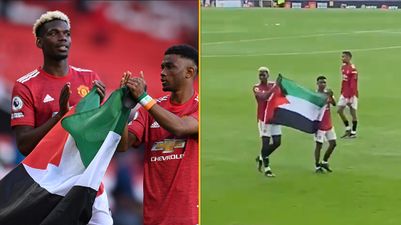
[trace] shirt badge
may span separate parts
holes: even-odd
[[[84,85],[80,85],[77,89],[78,93],[81,97],[85,97],[89,92],[89,88],[88,87]]]

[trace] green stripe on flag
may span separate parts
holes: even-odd
[[[62,120],[62,125],[65,130],[67,130],[74,139],[84,165],[86,167],[90,164],[93,159],[102,145],[107,136],[110,131],[113,131],[118,134],[121,135],[127,122],[130,111],[131,110],[123,106],[123,89],[119,89],[114,91],[107,101],[100,107],[93,109],[85,110],[94,106],[88,103],[83,103],[80,111]],[[91,91],[89,95],[80,101],[96,101]]]
[[[327,96],[323,94],[316,92],[314,92],[295,83],[294,81],[287,79],[281,75],[279,75],[278,79],[277,77],[277,82],[280,86],[282,90],[285,95],[289,95],[303,99],[319,107],[323,107],[327,102]]]
[[[100,104],[100,97],[98,93],[96,92],[96,88],[93,88],[84,98],[80,100],[76,107],[76,113],[86,111],[93,109],[98,108]]]

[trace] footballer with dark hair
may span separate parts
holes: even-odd
[[[327,80],[325,76],[319,75],[316,80],[317,84],[317,92],[327,95],[327,104],[324,112],[323,117],[319,124],[318,130],[315,134],[314,139],[316,143],[315,152],[315,171],[318,173],[323,173],[324,169],[329,172],[333,171],[330,169],[328,161],[330,157],[336,146],[336,134],[334,128],[332,124],[330,109],[330,105],[336,106],[336,103],[333,94],[332,90],[326,88],[327,84]],[[328,141],[329,145],[323,157],[323,161],[320,161],[320,154],[324,141]]]
[[[155,100],[145,91],[146,84],[143,76],[131,78],[131,72],[126,72],[122,80],[128,88],[132,96],[142,107],[138,111],[133,120],[128,126],[129,133],[127,145],[137,146],[143,142],[145,146],[144,167],[144,225],[178,225],[199,224],[198,218],[199,202],[199,162],[198,139],[198,94],[194,88],[194,82],[198,73],[198,51],[189,45],[176,45],[166,49],[161,65],[161,72],[160,77],[163,91],[171,93]]]
[[[357,70],[355,66],[351,61],[352,57],[352,53],[349,51],[342,51],[342,65],[341,69],[342,77],[341,94],[338,103],[338,113],[344,124],[346,129],[345,133],[341,138],[356,138],[357,121],[357,117],[358,95],[358,88],[357,84],[358,80],[358,74]],[[347,118],[344,113],[345,106],[349,106],[350,112],[352,119],[352,129]]]

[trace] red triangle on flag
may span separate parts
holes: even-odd
[[[275,85],[273,92],[269,100],[268,101],[266,108],[265,113],[264,123],[268,124],[273,119],[274,115],[275,109],[279,107],[280,105],[289,104],[289,102],[288,100],[282,92],[282,91],[279,85]]]
[[[38,144],[30,154],[24,159],[22,163],[32,168],[45,170],[47,168],[48,164],[52,164],[56,166],[59,166],[64,148],[66,142],[69,135],[67,131],[63,128],[61,124],[61,119],[45,136]],[[65,116],[68,116],[74,113],[75,108],[71,109]]]

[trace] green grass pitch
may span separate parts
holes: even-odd
[[[201,109],[201,189],[201,225],[401,225],[401,31],[401,15],[399,11],[363,10],[297,10],[275,9],[202,9],[201,14],[201,46],[202,50]],[[270,179],[257,172],[254,158],[259,153],[261,145],[256,123],[256,104],[251,87],[258,81],[257,68],[262,65],[269,66],[274,80],[279,72],[313,90],[317,74],[325,74],[328,78],[328,84],[338,99],[340,88],[341,51],[347,49],[353,51],[353,60],[359,72],[359,123],[358,138],[353,140],[338,139],[338,144],[330,162],[334,172],[330,174],[315,174],[313,155],[314,144],[312,136],[289,128],[283,128],[282,145],[271,157],[271,167],[278,177]],[[344,128],[336,112],[332,108],[332,116],[338,137],[343,134]]]

